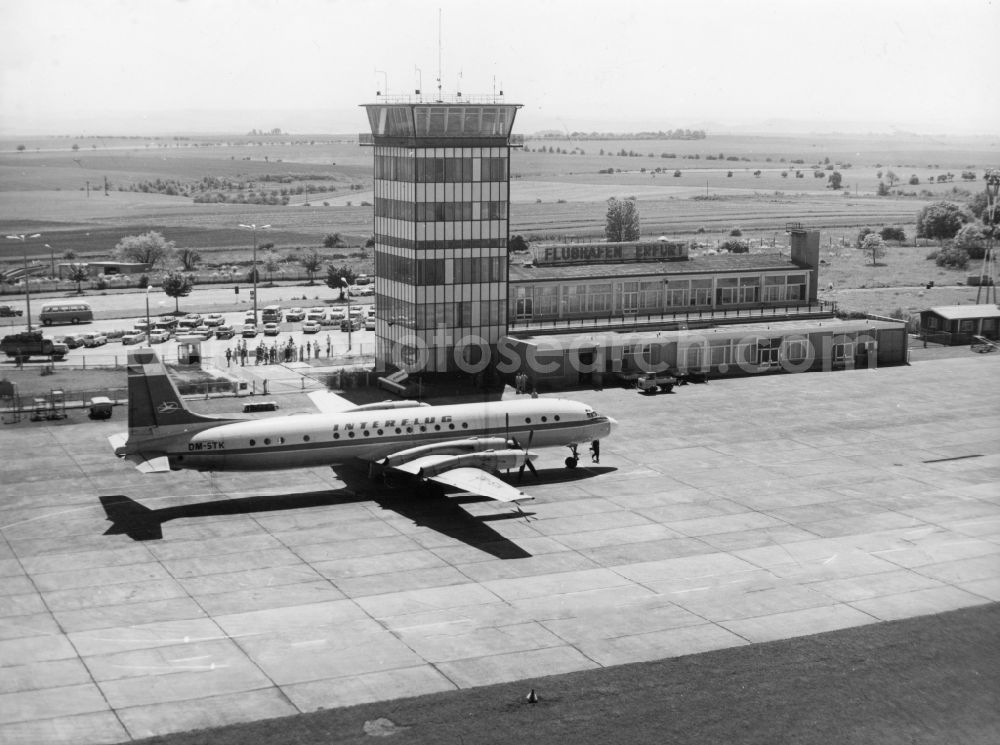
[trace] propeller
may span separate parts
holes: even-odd
[[[524,453],[524,459],[519,469],[518,476],[519,482],[523,477],[523,473],[526,466],[530,471],[537,480],[538,476],[536,469],[531,461],[532,455],[529,451],[531,446],[534,434],[533,428],[529,433],[528,441],[526,447],[523,449]]]

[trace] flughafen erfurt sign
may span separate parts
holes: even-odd
[[[544,265],[639,262],[684,260],[688,257],[686,244],[659,241],[632,243],[592,243],[539,245],[531,248],[536,265]]]

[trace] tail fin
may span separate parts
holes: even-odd
[[[166,368],[152,349],[142,348],[128,352],[128,425],[130,429],[201,423],[220,423],[217,418],[196,414],[188,410],[176,386],[167,374]]]

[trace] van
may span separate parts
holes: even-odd
[[[58,303],[56,304],[47,304],[42,307],[39,318],[43,325],[47,326],[58,323],[69,323],[76,324],[93,322],[93,312],[90,306],[85,303]]]
[[[269,305],[263,309],[261,318],[262,322],[280,323],[282,320],[283,310],[280,305]]]

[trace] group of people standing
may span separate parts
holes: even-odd
[[[290,339],[282,345],[277,338],[272,344],[268,345],[263,342],[258,343],[255,347],[249,348],[245,338],[236,343],[235,348],[227,348],[225,354],[228,367],[234,364],[246,366],[252,356],[254,365],[287,363],[308,360],[312,358],[318,359],[322,350],[318,340],[307,341],[303,344],[296,345],[294,339]],[[332,344],[329,334],[326,339],[325,352],[327,359],[331,356]]]

